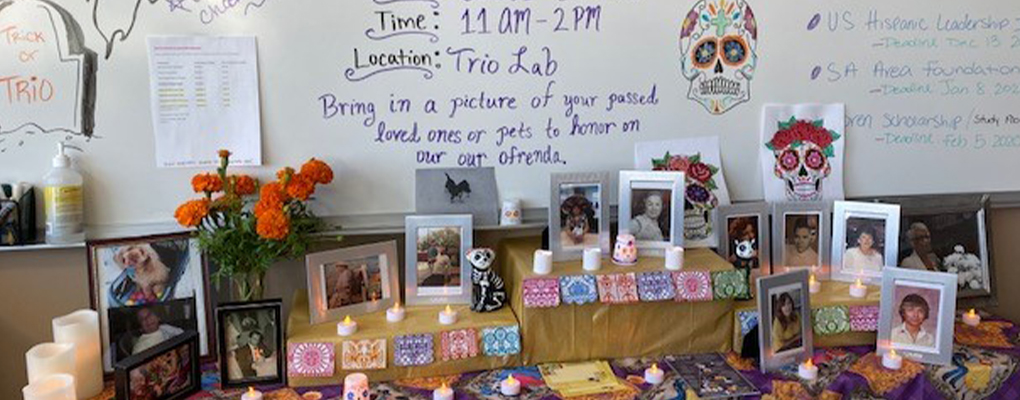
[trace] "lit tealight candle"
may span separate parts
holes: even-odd
[[[454,396],[454,391],[446,385],[445,381],[441,387],[434,390],[433,393],[433,400],[453,400]]]
[[[387,309],[386,314],[386,318],[388,322],[399,322],[405,319],[405,309],[401,307],[399,301],[397,301],[392,308]]]
[[[337,331],[338,335],[343,336],[349,336],[354,334],[357,330],[357,323],[351,319],[349,315],[347,315],[342,322],[337,324]]]
[[[867,287],[861,281],[859,277],[855,283],[850,286],[849,291],[851,297],[858,298],[863,298],[867,296],[867,291],[868,291]]]
[[[820,292],[821,288],[821,284],[818,280],[817,282],[815,275],[811,274],[809,280],[809,292],[813,294],[818,293]]]
[[[973,308],[963,315],[963,320],[966,325],[970,326],[975,327],[979,325],[981,321],[981,317],[977,314]]]
[[[809,357],[805,362],[799,365],[798,372],[798,376],[803,379],[808,380],[813,380],[817,379],[819,369],[812,361]]]
[[[679,246],[668,246],[665,251],[665,267],[667,270],[671,270],[675,271],[683,269],[684,253],[684,248]]]
[[[516,396],[520,394],[521,390],[521,382],[515,379],[511,373],[506,380],[501,381],[500,386],[500,391],[502,395],[507,396]]]
[[[259,391],[254,389],[253,387],[249,387],[248,391],[242,395],[241,400],[263,400],[263,393]]]
[[[445,309],[439,312],[439,320],[440,324],[445,325],[451,325],[456,323],[458,315],[456,311],[451,309],[451,308],[448,304]]]
[[[538,275],[549,275],[552,271],[552,252],[547,250],[540,250],[535,250],[533,262],[533,272]]]
[[[583,252],[583,262],[582,266],[585,271],[597,271],[601,269],[601,262],[602,254],[600,248],[586,248]]]
[[[882,357],[882,363],[883,367],[893,370],[898,370],[902,367],[903,361],[903,357],[895,353],[895,349],[891,349],[886,353]]]
[[[661,384],[664,380],[664,371],[658,368],[657,364],[653,363],[651,367],[645,370],[644,374],[644,378],[646,382],[652,385],[656,385]]]

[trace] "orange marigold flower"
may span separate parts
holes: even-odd
[[[228,150],[224,149],[222,149],[218,151],[218,156],[221,158],[229,158],[229,157],[232,153]]]
[[[213,193],[222,190],[223,183],[218,175],[207,173],[196,174],[192,179],[193,190],[197,193]]]
[[[290,167],[286,167],[281,169],[277,173],[277,177],[280,182],[288,182],[291,177],[295,174],[295,170]]]
[[[270,183],[263,185],[260,192],[260,202],[267,202],[268,204],[281,206],[288,198],[283,186],[277,182],[270,182]]]
[[[282,240],[288,236],[290,227],[290,218],[284,213],[282,209],[271,209],[263,213],[257,220],[256,230],[258,235],[263,238],[273,240]]]
[[[327,184],[331,183],[334,177],[334,174],[330,166],[323,161],[312,158],[301,167],[300,174],[308,177],[318,184]]]
[[[286,186],[286,193],[291,197],[304,201],[308,199],[315,191],[315,182],[309,177],[299,173],[292,176]]]
[[[194,227],[199,225],[202,219],[208,215],[210,207],[210,200],[203,198],[204,199],[191,200],[179,206],[176,210],[174,216],[180,225],[188,227]]]
[[[240,175],[235,177],[235,185],[234,190],[236,194],[241,196],[254,194],[256,191],[257,182],[251,177],[247,175]]]

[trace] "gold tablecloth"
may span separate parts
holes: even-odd
[[[293,387],[322,386],[341,383],[343,376],[355,372],[363,372],[373,381],[388,381],[396,379],[440,376],[474,371],[520,366],[520,355],[493,357],[484,355],[480,342],[482,328],[517,325],[517,321],[509,306],[492,313],[477,313],[470,311],[467,305],[453,307],[458,313],[458,322],[450,327],[438,324],[438,314],[443,306],[408,306],[405,320],[398,323],[387,323],[384,311],[352,317],[358,324],[358,331],[350,337],[339,337],[336,332],[336,322],[329,322],[310,326],[307,292],[301,289],[295,295],[287,326],[287,343],[326,342],[335,344],[336,364],[334,376],[326,378],[305,378],[289,377],[288,384]],[[342,341],[349,340],[379,339],[387,339],[387,368],[378,370],[342,370]],[[429,333],[434,335],[434,349],[435,361],[430,365],[410,367],[399,367],[394,365],[394,337],[399,335],[420,334]],[[444,362],[440,358],[441,341],[439,334],[444,331],[471,328],[478,330],[479,352],[477,357]]]
[[[524,279],[535,276],[532,271],[533,252],[541,246],[539,238],[517,238],[502,241],[499,255],[513,309],[519,318],[523,343],[523,362],[528,365],[550,362],[564,362],[671,354],[730,351],[733,327],[732,300],[685,302],[666,301],[620,305],[610,305],[597,302],[581,305],[562,305],[551,308],[524,308],[522,285]],[[708,249],[688,249],[685,255],[685,270],[719,271],[733,269],[732,265]],[[663,258],[641,257],[637,266],[621,267],[604,258],[599,274],[662,271],[664,263]],[[582,269],[581,260],[554,263],[552,276],[591,274]]]
[[[849,295],[849,289],[850,283],[835,281],[822,281],[820,293],[811,294],[811,307],[815,309],[840,305],[849,307],[869,305],[878,306],[880,301],[881,287],[868,285],[868,292],[866,298],[854,298]],[[830,335],[813,334],[813,346],[818,347],[833,347],[863,345],[875,345],[877,338],[877,332],[847,332],[842,334]],[[740,351],[743,339],[741,335],[739,322],[735,322],[733,334],[733,348]],[[739,311],[758,309],[756,300],[737,302],[735,310]],[[736,318],[736,311],[733,317]]]

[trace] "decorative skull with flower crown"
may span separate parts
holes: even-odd
[[[700,0],[691,9],[684,20],[680,33],[681,66],[684,77],[690,82],[688,98],[697,102],[712,114],[721,114],[750,99],[750,83],[754,75],[757,62],[756,43],[758,30],[754,13],[744,0]]]
[[[776,159],[774,172],[777,177],[785,181],[785,191],[787,199],[791,201],[814,201],[822,199],[822,182],[830,175],[832,167],[828,159],[835,157],[834,143],[841,135],[823,126],[823,120],[801,120],[791,117],[787,122],[778,122],[778,130],[765,146],[774,153]]]
[[[718,189],[713,176],[720,171],[718,167],[702,162],[700,152],[692,156],[680,155],[671,155],[668,151],[662,159],[652,159],[653,171],[684,171],[686,184],[684,207],[684,238],[690,240],[703,240],[708,238],[713,234],[711,213],[718,205],[718,200],[713,192]]]

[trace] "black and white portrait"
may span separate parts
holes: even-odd
[[[286,356],[279,353],[282,349],[281,304],[279,300],[226,304],[217,309],[220,337],[220,369],[224,387],[258,383],[279,382],[282,378],[282,363]]]
[[[958,288],[962,294],[964,290],[988,290],[988,274],[987,251],[985,239],[983,212],[976,212],[954,212],[929,215],[912,215],[902,217],[900,243],[901,250],[898,265],[904,268],[955,273],[958,277]]]
[[[630,231],[638,241],[653,241],[657,242],[670,241],[672,206],[671,202],[672,191],[668,189],[631,189],[631,219],[629,227]]]

